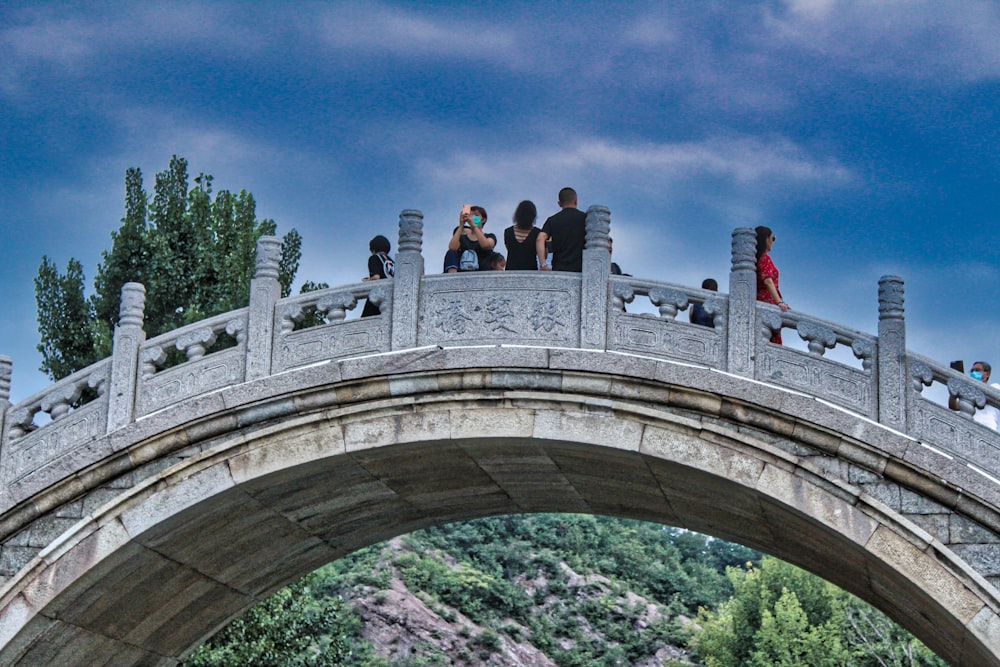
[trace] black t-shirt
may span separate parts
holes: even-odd
[[[459,259],[464,251],[468,249],[474,250],[477,254],[479,262],[479,270],[491,270],[490,259],[496,245],[497,239],[495,235],[490,233],[484,233],[485,237],[494,240],[494,247],[489,249],[482,248],[478,240],[471,239],[463,232],[460,236],[460,246],[458,251]],[[453,235],[458,228],[456,227],[453,231]]]
[[[368,261],[368,276],[378,275],[381,280],[394,276],[394,264],[392,258],[382,253],[371,254]],[[362,317],[372,316],[380,314],[380,309],[369,301],[366,300],[362,313]]]
[[[582,254],[584,249],[586,229],[585,230],[586,214],[575,208],[565,208],[548,218],[541,229],[551,240],[552,262],[552,270],[582,272]]]
[[[532,227],[528,235],[523,242],[518,242],[515,236],[514,226],[506,228],[504,234],[507,253],[506,264],[506,270],[538,270],[536,242],[540,230],[536,227]]]

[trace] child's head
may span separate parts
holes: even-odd
[[[493,252],[490,257],[490,268],[493,270],[505,270],[506,264],[505,256],[497,252]]]
[[[370,251],[373,253],[389,253],[391,248],[389,240],[384,236],[378,235],[372,238],[369,244]]]

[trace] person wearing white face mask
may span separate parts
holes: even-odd
[[[974,419],[975,421],[988,427],[997,430],[1000,419],[1000,411],[997,407],[987,404],[984,408],[975,410]],[[988,383],[991,375],[991,364],[981,361],[975,361],[972,365],[969,375],[973,379],[984,383]],[[952,397],[949,401],[949,408],[958,410],[957,397]],[[989,386],[1000,391],[1000,384],[994,383]]]

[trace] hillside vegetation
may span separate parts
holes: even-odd
[[[424,530],[364,549],[324,567],[251,610],[199,649],[185,664],[194,667],[229,665],[412,667],[440,665],[562,667],[603,665],[741,667],[799,666],[942,667],[946,665],[880,613],[841,590],[801,570],[738,545],[657,524],[585,515],[523,515],[485,519]]]

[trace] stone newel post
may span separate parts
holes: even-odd
[[[606,206],[594,205],[588,208],[586,216],[586,243],[583,255],[583,261],[581,317],[581,347],[585,349],[605,349],[607,342],[607,324],[609,301],[609,284],[611,257],[610,250],[610,211]]]
[[[417,346],[418,330],[418,322],[417,317],[420,293],[420,282],[424,272],[424,261],[421,253],[422,241],[423,213],[419,210],[407,209],[401,212],[399,218],[399,234],[392,290],[391,321],[391,350],[411,348]]]
[[[261,236],[257,241],[256,251],[255,274],[251,281],[246,346],[246,381],[267,377],[271,372],[275,304],[281,298],[281,286],[278,279],[282,248],[281,240],[275,236]]]
[[[754,361],[756,350],[757,333],[755,329],[756,273],[756,234],[754,229],[743,227],[734,230],[732,234],[732,263],[729,284],[729,297],[726,352],[727,357],[724,366],[730,373],[752,378],[754,374]]]
[[[144,312],[145,290],[143,284],[130,282],[123,285],[121,291],[119,322],[114,331],[109,381],[107,432],[111,432],[133,422],[136,397],[140,347],[147,340],[144,328]]]
[[[886,275],[879,279],[879,314],[877,355],[878,421],[887,426],[901,430],[907,429],[907,398],[908,392],[904,308],[904,290],[902,277]]]
[[[8,356],[4,355],[0,355],[0,445],[5,434],[4,425],[6,412],[10,405],[9,403],[12,371],[12,359]]]

